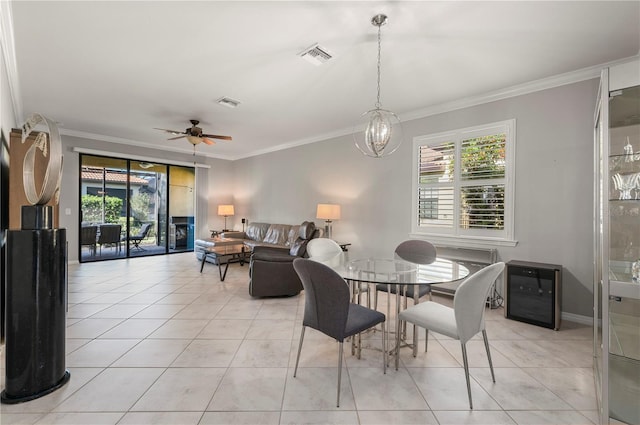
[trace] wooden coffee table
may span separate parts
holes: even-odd
[[[200,272],[202,273],[207,258],[212,259],[214,264],[218,265],[220,280],[224,282],[228,268],[230,262],[234,262],[239,261],[241,266],[244,266],[245,254],[250,250],[241,243],[228,245],[216,246],[210,247],[204,250],[202,259]],[[224,265],[224,272],[222,269],[222,265]]]

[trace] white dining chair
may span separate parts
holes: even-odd
[[[344,252],[338,243],[332,239],[324,238],[316,238],[311,240],[307,246],[307,253],[309,259],[326,265],[333,268],[337,267],[343,264],[345,260]],[[370,304],[369,290],[368,285],[363,284],[354,289],[354,298],[364,293],[366,293],[366,304],[369,308]]]
[[[326,238],[316,238],[309,241],[307,245],[307,254],[311,260],[322,263],[331,267],[339,266],[342,263],[344,254],[342,249],[336,241]]]
[[[470,408],[473,409],[466,345],[467,341],[480,332],[482,332],[493,382],[495,382],[495,378],[485,326],[484,317],[486,300],[492,286],[506,266],[502,261],[483,268],[463,281],[455,292],[453,303],[453,308],[429,301],[415,305],[401,312],[398,317],[396,340],[396,350],[395,365],[397,370],[399,365],[400,325],[402,321],[414,324],[427,330],[427,343],[429,330],[459,340],[461,344],[462,354]]]

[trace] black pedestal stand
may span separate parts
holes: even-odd
[[[9,230],[7,236],[6,341],[6,370],[5,389],[0,396],[0,402],[7,404],[21,403],[41,397],[54,391],[69,381],[71,375],[65,369],[66,251],[66,229],[52,229],[52,208],[45,206],[22,206],[22,230]]]

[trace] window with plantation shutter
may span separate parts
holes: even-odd
[[[432,135],[417,137],[414,141],[414,174],[413,185],[416,196],[414,200],[412,233],[428,237],[438,244],[447,239],[456,238],[479,242],[515,245],[513,238],[513,170],[515,143],[515,119],[497,123]]]

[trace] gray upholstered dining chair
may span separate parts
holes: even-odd
[[[337,340],[339,344],[337,398],[337,407],[339,407],[343,351],[343,342],[345,338],[354,336],[379,324],[382,324],[382,336],[383,370],[386,375],[386,335],[384,327],[386,318],[384,314],[360,305],[350,302],[350,289],[342,277],[327,265],[308,259],[297,258],[293,262],[293,266],[301,281],[305,292],[305,304],[302,328],[296,362],[293,376],[296,377],[306,327],[311,327]],[[358,356],[362,349],[358,344]]]
[[[436,247],[431,243],[425,240],[412,239],[401,242],[395,249],[395,257],[406,261],[420,265],[426,265],[434,262],[437,254]],[[428,294],[431,301],[431,286],[427,284],[421,285],[409,285],[401,287],[405,310],[407,307],[407,299],[410,298],[414,300],[419,299]],[[374,308],[377,308],[378,300],[378,292],[387,292],[389,286],[385,284],[377,284],[374,298]],[[418,341],[417,334],[414,326],[414,358],[417,354],[417,345]],[[396,286],[391,284],[390,289],[391,294],[396,294]],[[403,329],[403,334],[406,334],[406,329]],[[417,298],[415,297],[417,291]]]
[[[495,378],[485,326],[484,318],[485,306],[489,293],[495,281],[503,271],[505,266],[504,262],[499,262],[486,267],[465,279],[454,293],[453,308],[429,301],[415,305],[399,313],[399,321],[396,325],[398,330],[402,321],[414,324],[427,329],[427,342],[429,330],[459,340],[461,345],[470,408],[473,409],[466,345],[467,341],[480,332],[482,333],[493,382],[495,382]],[[396,338],[396,351],[395,366],[398,370],[400,336],[398,331]]]

